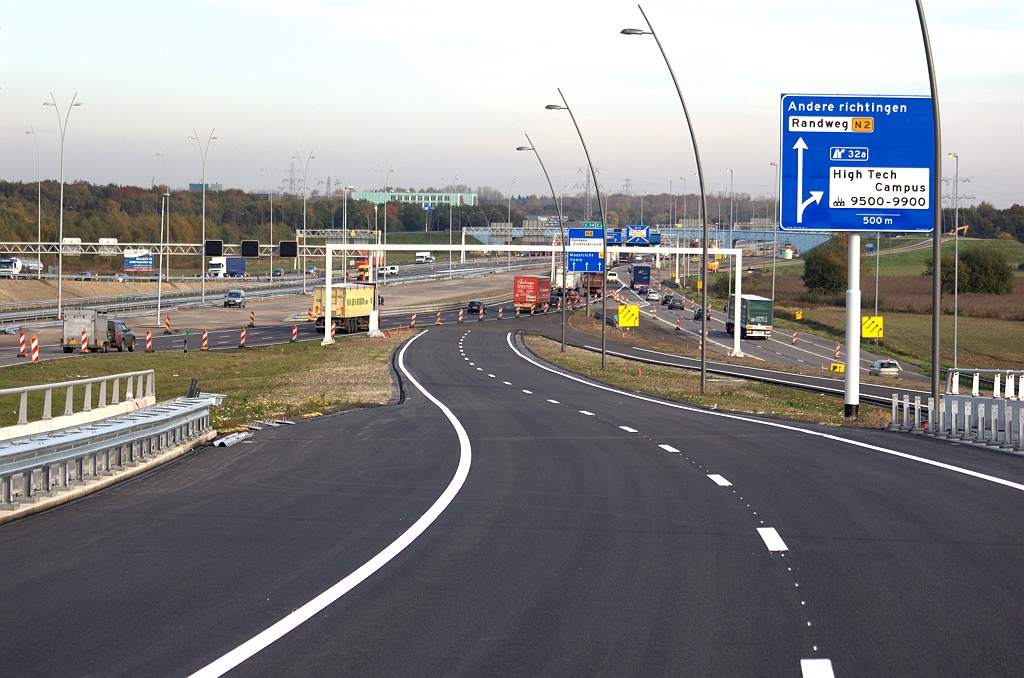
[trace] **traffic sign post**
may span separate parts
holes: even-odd
[[[936,206],[932,204],[933,185],[936,180],[935,121],[931,97],[911,96],[808,95],[786,94],[781,96],[780,202],[780,230],[848,231],[848,286],[846,294],[846,364],[853,366],[845,374],[844,416],[857,417],[859,407],[860,319],[860,232],[933,232]]]

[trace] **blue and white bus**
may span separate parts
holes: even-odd
[[[42,266],[40,260],[31,260],[14,257],[16,258],[0,258],[0,278],[7,279],[26,279],[32,277],[36,277],[42,270]]]

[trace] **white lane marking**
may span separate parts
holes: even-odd
[[[594,413],[584,410],[579,410],[580,413],[585,415],[588,416],[594,416]]]
[[[560,404],[559,401],[551,399],[546,400],[550,403],[555,404]]]
[[[505,381],[503,381],[503,384],[506,385],[512,385],[511,382]]]
[[[491,378],[496,378],[494,374],[488,374],[488,377]]]
[[[1024,485],[979,472],[883,447],[848,439],[835,435],[770,421],[765,421],[723,412],[700,409],[675,403],[672,403],[590,382],[584,379],[558,371],[537,362],[519,352],[513,345],[510,332],[507,336],[507,342],[513,352],[523,359],[541,369],[588,386],[647,402],[704,415],[726,418],[769,427],[801,433],[875,451],[959,473],[1018,490],[1024,491]]]
[[[756,528],[769,551],[775,552],[788,550],[787,546],[774,527]]]
[[[802,659],[800,663],[801,665],[802,678],[834,678],[834,673],[830,659]]]
[[[619,426],[619,428],[625,431],[632,433],[636,433],[639,431],[637,430],[627,426]]]
[[[532,394],[532,391],[531,391],[524,389],[521,391],[526,394]]]
[[[409,373],[404,364],[404,354],[410,344],[430,330],[426,330],[410,339],[399,353],[398,362],[399,367],[412,384],[429,400],[439,408],[452,425],[458,436],[460,447],[460,460],[453,479],[431,507],[405,532],[378,554],[337,583],[325,591],[252,638],[191,675],[190,678],[216,678],[226,673],[302,624],[330,605],[373,574],[401,552],[428,528],[448,506],[460,490],[468,475],[472,459],[471,444],[465,429],[449,408],[430,393]]]
[[[722,487],[728,487],[733,485],[729,481],[719,474],[708,474],[708,478],[710,479],[718,485]]]
[[[467,356],[466,358],[463,359],[467,361],[469,360]]]
[[[666,451],[675,453],[679,452],[679,450],[669,445],[665,444],[660,444],[659,447],[660,448]]]
[[[482,371],[482,368],[477,367],[476,370],[478,371]]]
[[[472,362],[468,363],[472,366],[473,366],[476,364]]]

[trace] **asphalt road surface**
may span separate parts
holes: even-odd
[[[481,675],[935,676],[1024,675],[1024,585],[1024,473],[1016,457],[924,438],[864,430],[841,430],[661,402],[562,374],[519,348],[507,322],[431,328],[395,354],[405,402],[261,431],[247,444],[205,449],[89,498],[0,527],[0,595],[7,613],[0,617],[0,672],[52,676]]]

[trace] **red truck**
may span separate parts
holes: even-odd
[[[515,308],[522,312],[534,312],[539,313],[544,311],[550,302],[550,279],[530,276],[515,276],[513,301]]]

